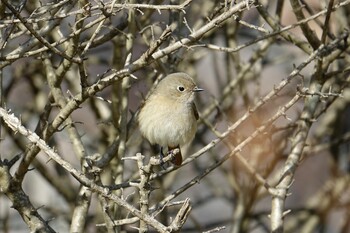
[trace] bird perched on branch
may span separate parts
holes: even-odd
[[[138,117],[139,127],[142,134],[151,144],[157,144],[161,146],[161,156],[163,156],[163,148],[168,147],[168,153],[171,153],[173,150],[191,142],[197,129],[197,124],[198,114],[195,103],[194,104],[195,93],[204,90],[197,87],[193,79],[187,73],[172,73],[162,79],[147,99],[144,105],[141,109]],[[172,163],[179,167],[182,163],[182,159],[181,150],[176,150],[180,152],[175,154]]]

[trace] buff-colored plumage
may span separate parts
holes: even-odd
[[[161,80],[153,92],[146,101],[139,114],[138,118],[140,130],[143,136],[150,141],[151,144],[157,144],[163,147],[168,147],[171,149],[187,144],[192,140],[196,132],[198,115],[196,107],[194,103],[195,92],[202,91],[196,85],[191,77],[185,73],[173,73]],[[177,165],[180,165],[182,161],[182,157],[181,161],[173,162]]]

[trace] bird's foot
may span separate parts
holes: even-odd
[[[160,165],[163,170],[167,169],[166,168],[166,162],[164,162],[164,158],[165,156],[163,152],[163,147],[161,147],[160,150],[160,155],[159,153],[160,161]]]
[[[171,163],[172,163],[177,167],[181,165],[182,163],[182,156],[181,151],[179,146],[178,146],[174,148],[169,148],[168,152],[168,155],[172,156],[171,157]]]

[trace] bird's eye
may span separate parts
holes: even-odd
[[[178,86],[177,89],[181,92],[182,92],[186,89],[182,86]]]

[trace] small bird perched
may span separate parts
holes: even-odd
[[[163,155],[162,147],[168,147],[168,152],[170,152],[174,149],[189,143],[193,138],[197,129],[197,124],[198,114],[194,100],[196,92],[203,91],[203,89],[198,88],[192,78],[187,73],[172,73],[161,80],[149,97],[141,109],[138,117],[139,127],[142,134],[151,144],[157,144],[161,146],[161,155]],[[181,149],[180,152],[175,154],[172,163],[177,166],[181,166],[182,160]]]

